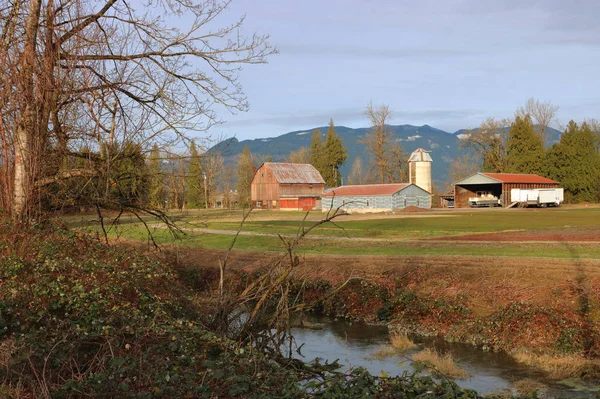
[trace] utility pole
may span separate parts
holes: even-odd
[[[208,194],[207,181],[207,177],[205,173],[203,174],[204,180],[205,198],[205,207],[208,211]]]

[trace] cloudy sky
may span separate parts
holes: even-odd
[[[600,116],[598,67],[600,63],[600,1],[596,0],[406,0],[235,0],[223,16],[225,21],[246,14],[244,33],[268,33],[280,52],[266,65],[245,67],[240,78],[251,106],[250,112],[235,115],[223,115],[228,122],[213,129],[212,135],[236,136],[240,139],[276,136],[287,132],[327,124],[331,117],[337,125],[353,127],[369,126],[363,112],[368,103],[388,104],[393,111],[392,124],[427,124],[449,131],[476,126],[487,117],[508,117],[531,96],[559,105],[558,124]]]

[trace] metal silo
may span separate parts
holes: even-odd
[[[410,182],[426,190],[430,193],[432,192],[431,167],[432,159],[430,155],[430,151],[427,151],[421,148],[417,148],[411,155],[408,161],[409,165],[409,170]]]

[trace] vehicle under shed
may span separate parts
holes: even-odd
[[[558,188],[558,182],[538,175],[532,174],[494,173],[485,173],[479,172],[454,183],[454,204],[456,208],[468,208],[473,203],[472,199],[480,199],[484,200],[496,197],[496,205],[490,200],[481,202],[487,206],[502,206],[506,207],[511,205],[511,189],[517,188],[522,189],[533,189],[554,188]]]

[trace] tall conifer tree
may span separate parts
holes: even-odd
[[[333,120],[331,118],[326,138],[324,148],[323,165],[323,169],[321,172],[327,186],[333,187],[341,185],[342,177],[339,171],[340,166],[344,163],[347,158],[347,150],[344,146],[341,139],[337,135],[335,129]]]
[[[323,175],[324,163],[324,154],[325,150],[323,141],[322,134],[319,129],[315,129],[313,133],[311,142],[310,151],[310,164],[316,168]]]
[[[238,195],[238,204],[243,207],[248,207],[251,203],[251,182],[256,171],[256,166],[252,155],[248,146],[244,146],[243,151],[239,156],[237,164],[238,166],[238,177],[236,187]]]
[[[597,148],[597,137],[588,124],[584,123],[579,127],[574,121],[570,121],[559,142],[552,145],[548,153],[548,176],[558,181],[565,190],[566,199],[571,202],[595,202],[599,200],[600,182],[600,153]]]
[[[148,201],[150,206],[154,208],[164,208],[166,205],[167,195],[164,182],[164,172],[161,166],[160,152],[157,144],[154,144],[150,154],[148,165],[149,181],[150,185],[149,190],[149,196]]]
[[[192,141],[190,147],[190,156],[189,165],[186,176],[185,181],[186,190],[185,195],[187,207],[192,208],[197,208],[203,206],[205,202],[203,195],[203,188],[204,180],[202,164],[202,160],[194,141]]]
[[[520,116],[518,115],[510,127],[508,140],[506,145],[507,149],[506,161],[509,172],[515,173],[536,174],[543,174],[545,167],[545,152],[542,140],[539,134],[537,134],[530,115]]]

